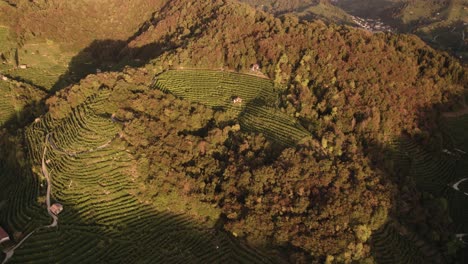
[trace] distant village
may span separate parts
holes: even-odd
[[[391,27],[385,24],[379,19],[373,19],[367,18],[367,19],[354,16],[352,16],[352,20],[359,26],[364,29],[373,32],[395,32],[395,30]]]

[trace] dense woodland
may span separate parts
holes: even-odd
[[[138,61],[149,62],[138,69],[92,75],[48,97],[45,103],[48,114],[57,119],[64,118],[71,110],[102,89],[112,90],[105,112],[99,114],[115,118],[122,126],[121,138],[138,166],[128,174],[135,176],[140,185],[135,195],[144,199],[154,199],[175,194],[187,212],[193,204],[203,204],[216,209],[224,229],[256,246],[281,249],[292,262],[373,262],[369,238],[377,230],[393,219],[399,219],[423,237],[425,233],[416,226],[424,225],[438,233],[439,238],[430,242],[450,261],[457,252],[446,249],[453,240],[446,210],[437,205],[437,197],[422,195],[388,158],[392,142],[401,138],[410,138],[427,146],[429,151],[441,149],[442,133],[436,121],[442,111],[462,109],[468,81],[467,68],[445,53],[435,51],[415,36],[384,33],[374,34],[345,26],[327,25],[320,21],[306,22],[289,15],[278,18],[233,1],[220,0],[206,1],[175,0],[154,13],[131,38],[125,41],[106,40],[107,45],[90,45],[87,50],[96,62],[121,68]],[[259,63],[261,73],[274,80],[279,91],[277,105],[282,112],[296,118],[311,134],[293,147],[285,147],[259,134],[244,132],[237,119],[222,109],[211,108],[165,93],[150,86],[154,76],[169,69],[190,68],[221,69],[249,73],[252,65]],[[2,129],[2,150],[14,142],[20,145],[21,138],[14,135],[15,124]],[[25,169],[24,154],[20,150],[1,156],[3,163],[16,164],[15,157]],[[202,222],[216,221],[217,215],[200,210],[191,216]],[[31,121],[43,107],[38,103],[30,107],[25,120]]]

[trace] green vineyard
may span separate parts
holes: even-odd
[[[433,249],[415,235],[413,234],[407,234],[403,235],[395,228],[391,222],[382,228],[374,233],[372,241],[373,245],[374,256],[378,263],[390,263],[394,264],[405,263],[442,263],[441,257],[438,253],[438,251]]]
[[[279,90],[275,89],[274,83],[270,80],[251,75],[230,72],[210,70],[169,70],[155,77],[154,87],[163,91],[171,93],[178,97],[209,106],[215,108],[219,108],[228,111],[232,111],[238,116],[238,120],[242,130],[248,132],[261,133],[271,140],[278,144],[288,146],[292,146],[302,139],[311,135],[308,131],[298,123],[296,119],[280,111],[277,107]],[[242,102],[236,102],[235,98],[240,98]]]
[[[59,215],[58,227],[43,227],[36,230],[21,246],[17,248],[8,263],[266,263],[275,262],[272,258],[235,240],[232,236],[224,232],[197,226],[195,222],[186,216],[172,213],[145,203],[132,194],[136,187],[134,179],[137,175],[132,171],[134,158],[126,151],[124,142],[120,139],[121,124],[113,122],[110,116],[105,115],[106,104],[110,91],[101,90],[80,105],[72,109],[65,118],[54,119],[49,113],[37,120],[26,129],[25,134],[30,158],[33,162],[36,178],[31,175],[24,175],[20,182],[0,194],[6,205],[2,210],[0,221],[10,232],[23,231],[15,241],[40,226],[50,224],[51,220],[47,213],[43,200],[44,194],[44,183],[40,171],[41,162],[45,153],[44,159],[52,181],[51,201],[63,204],[64,211]],[[0,184],[8,184],[16,179],[1,176]]]
[[[10,88],[9,83],[4,81],[0,80],[0,127],[6,122],[15,116],[16,111],[14,105],[12,104],[14,101],[14,96]]]
[[[288,146],[292,146],[302,139],[311,135],[308,131],[300,125],[298,121],[275,108],[262,106],[257,106],[254,104],[247,106],[243,112],[238,117],[241,128],[247,131],[264,134],[266,137],[274,140]]]
[[[165,92],[169,92],[177,96],[212,107],[220,107],[226,109],[235,109],[236,105],[232,103],[232,97],[238,97],[242,98],[242,105],[247,104],[255,99],[259,99],[264,103],[270,103],[275,104],[277,99],[277,93],[271,80],[250,75],[231,72],[208,70],[169,70],[157,76],[155,80],[155,87]]]
[[[468,132],[468,115],[463,115],[463,116],[451,118],[444,121],[444,126],[446,129],[446,136],[450,139],[453,150],[453,158],[458,160],[455,167],[456,178],[449,183],[452,184],[463,178],[468,178]],[[464,183],[466,184],[461,186],[460,191],[456,191],[452,188],[447,188],[446,195],[449,201],[449,208],[451,217],[453,218],[459,233],[468,233],[468,210],[466,210],[468,203],[468,196],[464,193],[468,193],[467,182]],[[468,258],[468,252],[465,256]]]
[[[402,173],[406,174],[415,181],[416,185],[419,190],[447,200],[449,214],[453,222],[457,234],[468,233],[468,197],[461,188],[457,190],[451,186],[461,179],[468,177],[468,157],[467,153],[468,147],[468,114],[464,116],[444,119],[442,123],[444,130],[445,148],[436,153],[428,151],[409,139],[400,139],[393,144],[394,151],[392,159],[402,169]],[[373,253],[378,263],[444,263],[433,250],[410,234],[401,234],[392,227],[391,221],[386,226],[373,234]],[[464,248],[461,254],[468,258]]]

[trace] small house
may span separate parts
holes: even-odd
[[[53,203],[55,204],[51,205],[49,209],[51,213],[55,214],[53,215],[57,215],[59,214],[63,211],[63,207],[62,205],[58,203]]]
[[[10,238],[7,232],[1,227],[0,228],[0,244],[2,243],[10,240]]]
[[[251,71],[256,72],[260,70],[260,68],[259,64],[253,64],[251,68]]]
[[[242,102],[242,98],[238,97],[234,97],[232,100],[233,104],[241,104]]]

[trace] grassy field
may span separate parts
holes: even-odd
[[[0,25],[0,54],[9,50],[12,46],[10,32],[9,28],[5,26]]]
[[[47,42],[28,43],[17,50],[18,65],[27,65],[26,69],[11,67],[7,72],[11,77],[20,79],[44,88],[50,90],[62,74],[66,73],[68,69],[68,64],[74,53],[68,53],[63,51],[58,44],[51,41],[45,41]]]
[[[277,106],[279,90],[275,88],[274,83],[270,80],[251,75],[230,72],[209,70],[169,70],[155,77],[154,87],[163,91],[169,92],[179,97],[215,108],[220,108],[226,111],[232,112],[237,117],[242,130],[248,132],[262,133],[268,138],[278,144],[282,145],[291,146],[311,134],[300,125],[296,119],[281,112]],[[243,103],[233,103],[233,98],[240,97]]]

